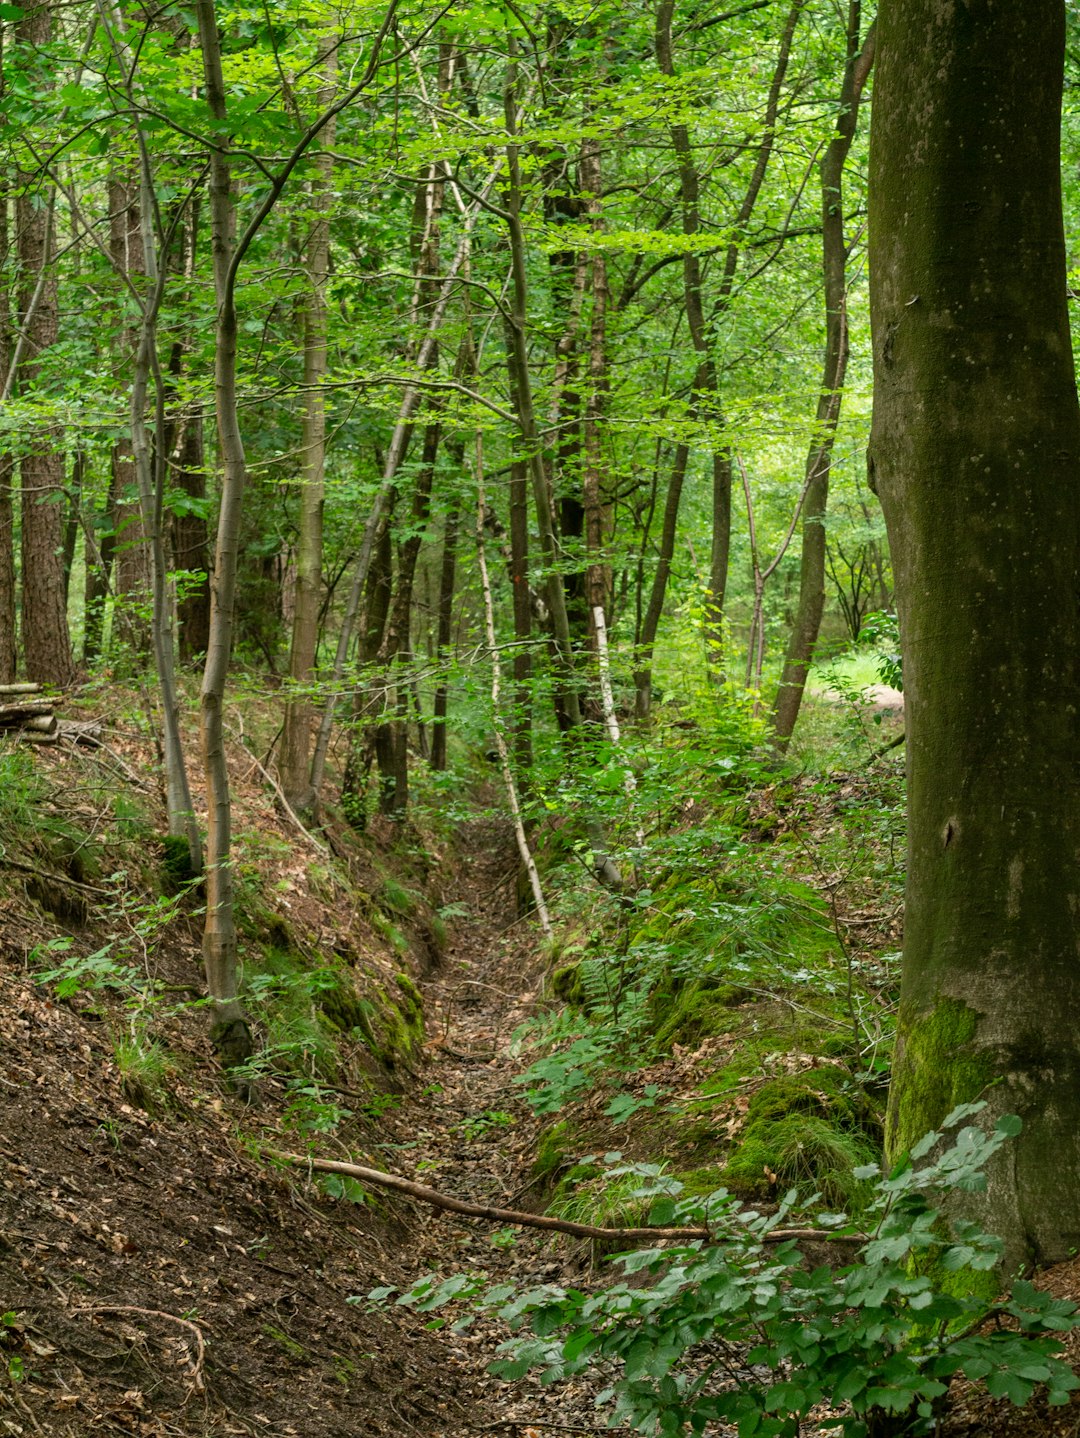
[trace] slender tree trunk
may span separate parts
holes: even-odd
[[[411,650],[412,603],[416,566],[427,525],[441,430],[439,422],[433,419],[425,427],[421,463],[414,487],[408,536],[399,550],[397,584],[381,656],[385,671],[387,691],[391,686],[393,673],[397,668],[395,716],[383,726],[388,732],[380,737],[378,748],[383,782],[380,788],[380,807],[383,812],[400,819],[407,809],[408,776],[407,753],[408,716],[406,698],[411,676],[399,671],[407,666]]]
[[[144,526],[131,437],[126,435],[115,440],[111,455],[112,477],[110,492],[114,497],[112,524],[116,537],[113,591],[118,603],[113,622],[122,624],[122,632],[136,655],[144,656],[150,648],[150,634],[145,617],[151,587],[148,542]],[[108,184],[110,254],[115,272],[137,286],[145,272],[141,227],[139,186],[134,180],[113,175]],[[140,340],[132,325],[126,322],[121,337],[121,348],[129,354],[137,349]]]
[[[211,591],[210,630],[200,700],[200,732],[208,805],[206,908],[203,953],[209,991],[214,1005],[210,1039],[227,1067],[244,1062],[253,1050],[251,1031],[239,997],[239,972],[231,855],[231,806],[224,726],[224,695],[232,647],[241,509],[247,464],[238,419],[236,377],[238,327],[231,272],[236,222],[228,141],[225,136],[228,117],[214,0],[195,0],[207,104],[220,132],[219,144],[211,153],[210,199],[213,263],[217,309],[215,328],[215,402],[222,476],[216,549]]]
[[[13,488],[15,473],[14,457],[5,452],[0,454],[0,684],[15,681],[17,669],[16,581],[14,550]],[[8,292],[5,287],[0,294],[0,392],[8,392],[9,370],[13,355],[13,341]],[[6,274],[13,264],[9,223],[9,174],[5,169],[0,176],[0,266]],[[4,64],[6,44],[6,26],[0,23],[0,98],[4,92]]]
[[[676,447],[667,489],[657,565],[650,591],[648,605],[642,622],[637,652],[637,665],[635,675],[635,714],[638,719],[648,719],[652,705],[652,661],[656,637],[663,609],[676,541],[679,506],[689,458],[689,446],[684,441]]]
[[[22,615],[26,673],[29,680],[63,687],[74,678],[74,670],[64,600],[63,545],[63,510],[58,501],[64,485],[64,459],[57,431],[42,425],[32,435],[20,463],[21,485]],[[24,396],[31,395],[45,353],[58,339],[58,288],[54,269],[53,196],[44,197],[30,174],[21,174],[16,220],[21,275],[20,312],[26,345],[18,379]],[[41,51],[52,39],[52,15],[47,3],[28,8],[16,27],[19,41],[34,51]],[[50,87],[51,81],[43,70],[41,84]]]
[[[433,701],[431,756],[430,764],[433,770],[444,771],[447,765],[447,723],[449,686],[442,667],[448,663],[452,635],[457,546],[460,520],[458,507],[455,502],[444,520],[443,543],[439,590],[436,658],[439,669],[439,678]],[[463,447],[459,444],[459,465],[463,460]]]
[[[795,30],[806,0],[792,0],[783,30],[767,98],[762,132],[754,163],[728,242],[713,314],[706,322],[700,257],[689,249],[684,259],[684,292],[688,327],[699,362],[694,378],[692,413],[722,432],[723,419],[718,372],[712,352],[710,330],[730,305],[747,226],[757,203],[773,151],[781,93],[788,67]],[[714,442],[712,454],[712,498],[710,562],[705,631],[711,670],[717,678],[723,671],[723,614],[729,568],[733,469],[731,453],[726,444]],[[700,178],[687,125],[674,122],[669,128],[679,167],[683,234],[694,235],[700,230]],[[660,72],[675,78],[671,31],[676,0],[661,0],[657,13],[655,49]]]
[[[518,772],[526,781],[532,766],[532,660],[530,647],[532,635],[532,609],[529,586],[528,478],[526,464],[516,458],[511,464],[509,495],[510,570],[516,647],[514,652],[511,726],[513,755]]]
[[[185,664],[205,655],[208,646],[210,613],[210,557],[205,502],[207,494],[203,418],[197,406],[171,413],[166,428],[166,447],[175,485],[194,503],[172,518],[171,545],[175,567],[187,576],[177,602],[179,657]],[[190,298],[195,276],[201,207],[198,193],[191,197],[174,256],[174,267]],[[191,343],[190,335],[182,334],[172,340],[169,359],[170,405],[174,401]]]
[[[202,508],[206,493],[203,421],[200,414],[191,413],[181,419],[179,445],[175,452],[174,481],[182,492],[199,503],[199,508],[174,517],[172,536],[173,553],[177,569],[189,576],[177,604],[180,659],[186,663],[205,655],[208,646],[210,613],[209,549],[206,520]]]
[[[580,729],[583,718],[574,661],[572,641],[564,587],[558,568],[558,556],[550,495],[535,416],[526,340],[528,307],[524,236],[520,219],[521,191],[520,155],[517,140],[517,104],[513,51],[504,96],[504,115],[508,138],[507,148],[506,219],[510,243],[512,279],[509,323],[511,382],[515,397],[520,434],[530,473],[542,555],[547,569],[547,602],[560,669],[567,720],[571,730]],[[586,816],[595,876],[609,888],[622,888],[622,877],[609,853],[603,832],[597,820]]]
[[[1059,149],[1065,22],[1062,0],[1002,0],[944,7],[935,0],[883,0],[879,10],[870,167],[870,267],[875,389],[870,465],[892,544],[904,657],[909,793],[908,875],[901,999],[886,1135],[889,1155],[900,1155],[958,1104],[983,1097],[990,1116],[1019,1113],[1025,1129],[991,1167],[987,1192],[966,1199],[985,1226],[1005,1239],[1005,1267],[1062,1260],[1080,1243],[1080,983],[1076,917],[1080,909],[1080,806],[1075,772],[1080,744],[1080,513],[1080,421],[1068,313]]]
[[[608,387],[606,344],[606,322],[608,295],[606,259],[602,249],[596,248],[590,263],[591,315],[587,397],[583,425],[583,462],[582,489],[586,553],[584,596],[589,615],[594,648],[597,640],[593,615],[598,606],[607,614],[611,601],[611,572],[605,556],[610,519],[610,505],[607,499],[602,444],[604,412]],[[580,163],[580,180],[593,233],[599,239],[603,232],[602,173],[599,141],[591,138],[583,142]]]
[[[304,310],[304,408],[295,594],[289,676],[295,685],[308,687],[314,681],[321,583],[326,435],[326,392],[322,387],[328,363],[328,319],[326,291],[330,254],[330,214],[333,178],[333,122],[324,131],[324,152],[318,156],[309,198],[312,220],[307,243],[308,290]],[[299,815],[312,815],[317,807],[310,772],[311,733],[314,711],[310,695],[302,693],[290,697],[285,711],[280,768],[282,787],[287,801]],[[335,36],[322,41],[323,84],[317,97],[320,110],[329,106],[333,98],[337,75],[337,44]]]
[[[80,517],[87,461],[86,452],[81,449],[75,452],[72,459],[71,477],[67,493],[67,501],[64,525],[63,552],[64,601],[66,610],[70,593],[70,582],[79,531]]]
[[[847,248],[844,229],[843,170],[856,132],[860,99],[874,59],[873,26],[861,46],[861,0],[850,0],[847,27],[847,54],[835,132],[821,165],[823,255],[826,337],[821,390],[818,402],[815,432],[806,461],[806,493],[802,513],[802,545],[799,599],[772,718],[776,746],[786,750],[796,723],[824,609],[826,573],[826,515],[833,448],[839,419],[849,353],[846,274]]]

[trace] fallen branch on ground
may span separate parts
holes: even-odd
[[[719,1235],[707,1226],[600,1227],[516,1210],[471,1203],[448,1195],[400,1176],[345,1162],[308,1157],[267,1148],[265,1155],[296,1167],[346,1176],[362,1182],[397,1191],[437,1208],[498,1223],[537,1228],[582,1238],[637,1242],[658,1239],[714,1242]],[[763,1242],[812,1241],[857,1245],[868,1242],[868,1235],[821,1229],[774,1229],[760,1237]]]

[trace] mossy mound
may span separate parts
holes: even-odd
[[[750,997],[743,987],[707,977],[683,983],[665,982],[658,986],[650,996],[649,1011],[655,1030],[655,1047],[660,1052],[667,1052],[676,1044],[698,1044],[706,1039],[729,1033],[740,1022],[732,1011]]]
[[[770,1080],[752,1097],[743,1131],[722,1172],[722,1181],[741,1197],[759,1198],[794,1185],[815,1188],[826,1203],[838,1208],[857,1208],[866,1186],[854,1178],[854,1168],[878,1161],[881,1153],[881,1116],[871,1100],[842,1068],[822,1067]]]

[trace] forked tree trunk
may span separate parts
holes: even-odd
[[[1080,506],[1080,420],[1068,317],[1059,151],[1065,12],[1062,0],[977,0],[961,6],[930,0],[883,0],[879,12],[870,170],[870,260],[875,396],[869,464],[891,538],[903,639],[910,811],[903,981],[886,1139],[890,1156],[899,1155],[958,1103],[985,1098],[991,1115],[1018,1112],[1025,1129],[992,1166],[988,1191],[969,1200],[983,1223],[1006,1240],[1005,1264],[1062,1260],[1080,1244],[1080,965],[1077,960],[1077,914],[1080,910],[1080,810],[1076,774],[1080,740]]]
[[[802,510],[802,544],[799,599],[771,722],[777,747],[785,751],[794,731],[824,611],[826,570],[826,516],[833,449],[840,415],[849,351],[847,316],[847,246],[844,231],[843,171],[856,131],[860,99],[874,59],[873,27],[860,47],[861,0],[849,0],[846,61],[835,132],[821,165],[822,237],[826,334],[821,393],[818,402],[815,430],[806,460],[806,492]]]

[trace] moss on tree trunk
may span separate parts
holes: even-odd
[[[888,522],[903,639],[910,795],[909,876],[899,1040],[889,1122],[890,1149],[896,1154],[959,1100],[987,1097],[991,1113],[1018,1112],[1026,1128],[995,1168],[979,1217],[1007,1240],[1009,1258],[1059,1259],[1080,1242],[1080,806],[1077,795],[1080,618],[1078,607],[1080,425],[1067,313],[1058,152],[1065,7],[1057,0],[886,0],[879,11],[878,64],[872,128],[870,230],[875,401],[869,468]]]

